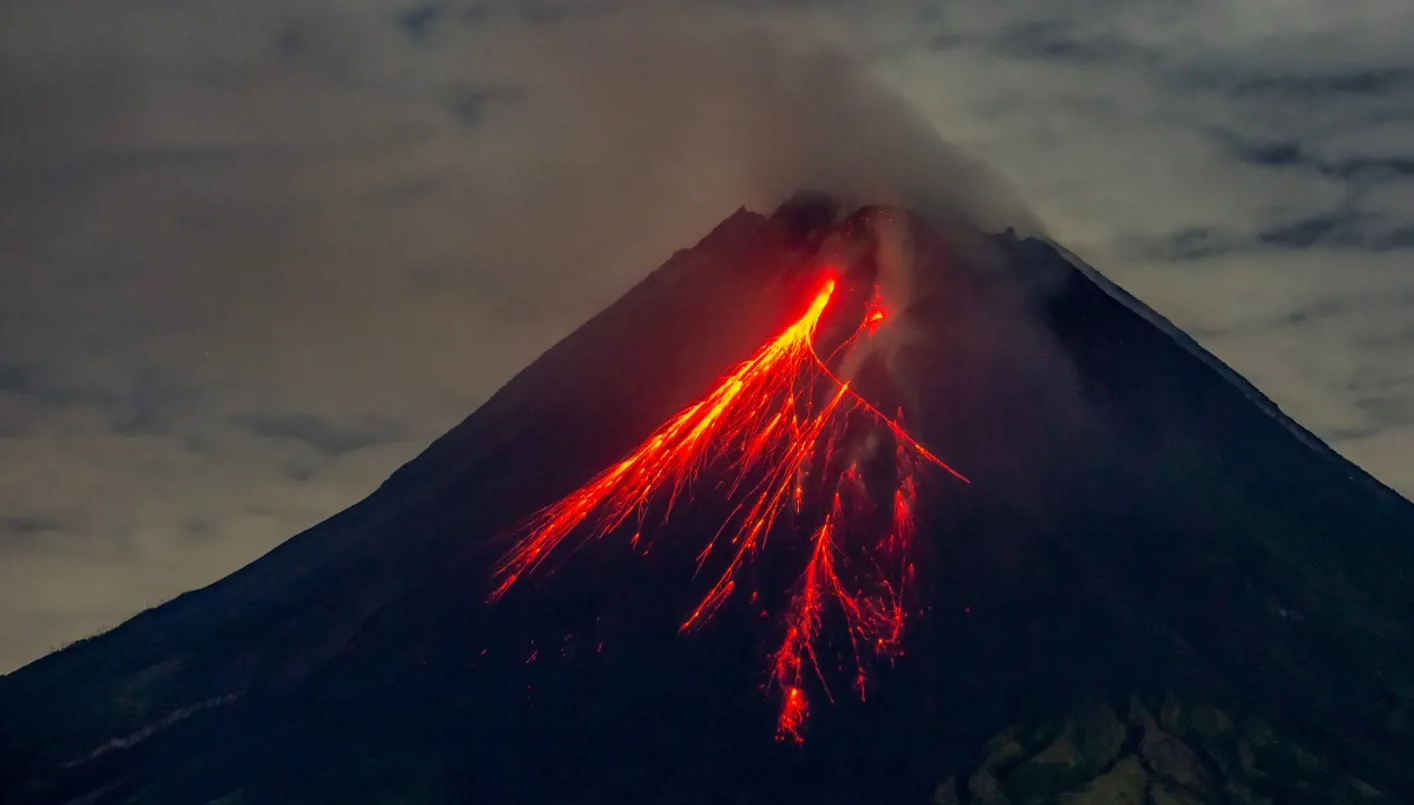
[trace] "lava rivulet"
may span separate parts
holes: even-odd
[[[784,515],[792,522],[775,539],[807,538],[806,562],[786,613],[782,643],[772,657],[771,676],[782,695],[778,736],[799,741],[808,711],[807,674],[816,677],[827,697],[831,695],[820,657],[824,619],[832,611],[842,620],[855,663],[854,685],[862,698],[866,688],[865,652],[890,659],[898,654],[904,619],[904,594],[913,571],[908,551],[917,487],[925,464],[935,465],[959,479],[966,480],[908,435],[897,417],[890,418],[860,396],[826,364],[878,330],[885,317],[876,292],[851,335],[825,360],[815,350],[816,333],[840,283],[833,275],[825,277],[804,313],[751,357],[732,368],[706,397],[677,413],[620,462],[600,472],[584,486],[530,518],[519,541],[496,567],[500,581],[490,598],[498,599],[575,535],[578,541],[603,538],[634,518],[633,546],[643,538],[650,508],[666,520],[685,491],[701,478],[719,483],[735,508],[697,555],[700,570],[717,551],[724,554],[725,567],[682,625],[684,632],[705,623],[733,595],[746,564],[763,549]],[[888,471],[864,471],[860,465],[881,449],[893,453]]]

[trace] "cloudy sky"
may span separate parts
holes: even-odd
[[[548,346],[741,203],[768,204],[792,172],[762,178],[792,158],[873,175],[883,137],[831,67],[791,55],[815,42],[851,55],[870,79],[907,100],[924,124],[988,165],[1052,235],[1197,337],[1340,451],[1404,494],[1414,496],[1414,17],[1414,0],[1039,0],[684,2],[688,23],[645,22],[644,3],[607,0],[125,0],[9,0],[0,6],[0,672],[191,588],[211,582],[364,495]],[[712,32],[731,21],[787,32],[796,51]],[[993,192],[956,178],[955,193]]]

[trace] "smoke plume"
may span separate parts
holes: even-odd
[[[937,222],[963,222],[991,232],[1010,227],[1039,231],[1036,221],[995,175],[948,143],[899,96],[879,83],[864,65],[840,50],[789,32],[712,17],[625,15],[573,30],[534,33],[515,45],[536,64],[536,84],[528,94],[544,99],[528,111],[541,131],[555,132],[566,141],[551,150],[577,153],[578,167],[602,172],[601,181],[612,182],[616,172],[632,172],[656,204],[671,210],[708,204],[717,216],[740,204],[765,211],[802,187],[823,191],[838,199],[847,210],[871,203],[898,204]]]

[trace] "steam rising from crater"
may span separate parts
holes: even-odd
[[[709,205],[716,216],[738,206],[769,211],[796,189],[809,188],[830,193],[848,210],[870,203],[898,204],[938,224],[960,223],[995,232],[1009,226],[1024,231],[1040,231],[1036,221],[994,174],[950,145],[899,96],[875,80],[864,66],[841,52],[786,32],[684,15],[616,16],[588,27],[537,35],[514,46],[527,49],[539,67],[532,111],[542,129],[560,132],[583,158],[611,171],[614,163],[627,159],[660,204],[676,210],[683,205]]]

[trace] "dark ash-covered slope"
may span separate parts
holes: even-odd
[[[803,195],[769,217],[739,212],[555,348],[363,502],[292,540],[240,572],[0,679],[0,802],[703,802],[915,802],[955,796],[982,802],[1225,801],[1327,802],[1414,798],[1414,583],[1414,507],[1324,448],[1220,364],[1043,241],[941,232],[899,211],[866,208],[840,223],[827,199]],[[776,624],[732,604],[702,633],[683,638],[676,626],[699,590],[689,583],[693,540],[642,558],[611,538],[488,608],[488,572],[507,526],[609,464],[788,321],[827,234],[868,238],[882,220],[907,229],[918,276],[904,320],[917,336],[865,390],[903,401],[922,440],[971,477],[971,487],[942,487],[926,508],[925,616],[912,622],[906,657],[880,674],[866,705],[844,697],[817,712],[804,746],[777,744],[761,666]],[[711,525],[707,512],[674,528],[682,535]]]

